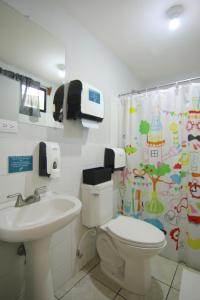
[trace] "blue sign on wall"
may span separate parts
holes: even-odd
[[[90,89],[89,90],[89,100],[98,104],[100,104],[100,93],[94,90]]]
[[[8,159],[8,173],[14,173],[21,172],[32,171],[33,169],[33,156],[9,156]]]

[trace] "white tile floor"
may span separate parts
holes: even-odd
[[[179,264],[175,262],[160,256],[156,256],[152,261],[152,284],[149,293],[146,297],[143,297],[136,295],[131,294],[127,291],[123,289],[117,284],[115,283],[102,273],[100,268],[98,259],[95,259],[89,263],[86,267],[57,291],[55,295],[56,299],[67,300],[106,300],[110,299],[117,300],[125,300],[123,299],[132,300],[179,300],[179,293],[183,268],[187,268],[183,264]]]

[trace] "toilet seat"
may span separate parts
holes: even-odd
[[[108,234],[115,239],[116,239],[125,244],[136,247],[141,248],[158,248],[162,247],[166,242],[163,232],[151,224],[141,220],[135,218],[124,216],[119,216],[119,217],[108,222],[104,228],[106,227]]]

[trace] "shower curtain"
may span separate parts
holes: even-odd
[[[127,163],[126,167],[120,174],[118,181],[118,191],[120,196],[121,202],[119,209],[120,213],[133,217],[141,219],[154,225],[164,232],[167,240],[167,246],[163,253],[166,257],[178,261],[182,261],[186,263],[190,266],[200,270],[200,84],[191,83],[186,85],[175,86],[164,90],[157,90],[150,92],[121,97],[122,120],[121,137],[126,154]]]

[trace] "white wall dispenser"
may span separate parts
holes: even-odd
[[[122,170],[126,165],[126,159],[125,150],[122,148],[116,148],[112,147],[110,148],[105,148],[104,157],[104,167],[106,168],[110,168],[113,170],[111,171],[118,170]]]
[[[59,144],[52,142],[40,142],[39,147],[39,176],[46,176],[52,178],[56,178],[60,177],[61,162],[60,153],[60,149]]]
[[[81,119],[82,123],[84,127],[93,128],[99,128],[99,123],[103,121],[104,115],[104,101],[102,93],[99,90],[92,86],[79,80],[74,80],[69,83],[67,101],[67,119]]]

